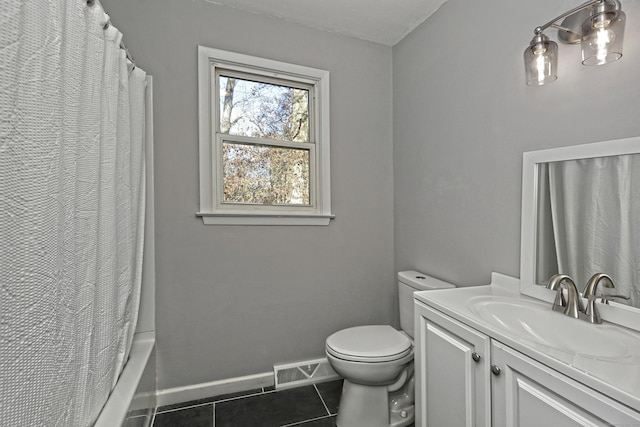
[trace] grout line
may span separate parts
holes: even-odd
[[[199,404],[195,404],[186,406],[182,406],[166,410],[160,410],[160,411],[156,409],[156,413],[159,414],[163,414],[177,411],[186,409],[190,409],[198,407],[200,407],[208,405],[212,405],[214,403],[212,400],[211,402],[207,402]]]
[[[216,400],[209,403],[218,403],[241,399],[244,398],[259,396],[259,395],[271,393],[272,392],[267,392],[261,391],[263,392],[258,392],[256,393],[239,396],[227,398],[226,399]]]
[[[313,386],[321,401],[328,415],[332,415],[331,414],[321,394],[315,384],[313,384]]]
[[[302,421],[289,424],[285,424],[279,427],[289,427],[302,425],[309,422],[314,421],[325,419],[328,419],[332,417],[332,415],[327,415],[319,417],[313,418],[312,418]]]
[[[226,402],[239,399],[258,396],[262,394],[267,394],[276,391],[265,391],[261,388],[264,391],[238,396],[217,400],[213,396],[211,401],[198,404],[194,404],[186,406],[181,406],[166,410],[162,410],[158,411],[156,407],[157,414],[167,413],[176,411],[184,409],[189,409],[202,406],[210,405],[221,402]]]

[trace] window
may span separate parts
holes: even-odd
[[[197,214],[207,224],[310,225],[327,225],[332,217],[330,203],[329,152],[329,73],[325,71],[198,46],[200,143],[200,210]]]

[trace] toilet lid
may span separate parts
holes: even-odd
[[[327,338],[326,343],[326,348],[328,352],[336,357],[348,360],[370,362],[384,362],[399,359],[411,353],[412,349],[412,342],[407,336],[388,325],[368,325],[349,328],[336,332]]]

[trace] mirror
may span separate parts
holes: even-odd
[[[529,152],[523,154],[523,177],[521,247],[521,293],[551,301],[554,293],[544,288],[550,275],[560,272],[571,276],[581,292],[594,273],[607,273],[612,277],[616,289],[599,288],[597,293],[620,294],[630,297],[626,301],[621,299],[611,305],[640,312],[640,211],[640,137]]]

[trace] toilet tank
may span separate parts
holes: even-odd
[[[402,330],[406,332],[409,336],[414,337],[414,306],[413,293],[417,291],[421,291],[441,289],[454,288],[454,285],[416,271],[403,271],[398,273],[399,308],[400,314],[400,325]]]

